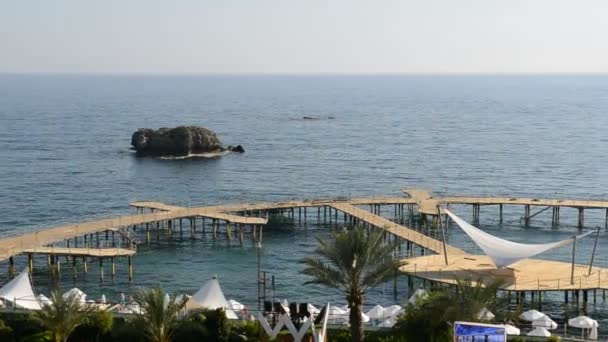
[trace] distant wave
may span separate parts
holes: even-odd
[[[196,154],[190,154],[183,156],[165,156],[157,157],[158,159],[169,160],[181,160],[186,159],[207,158],[216,158],[227,154],[231,152],[229,151],[225,151],[221,152],[204,153]]]

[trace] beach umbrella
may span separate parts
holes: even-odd
[[[165,293],[163,300],[163,308],[165,311],[168,307],[170,302],[170,297],[168,293]]]
[[[387,328],[392,328],[394,325],[396,323],[394,319],[390,318],[382,322],[378,325],[378,327]]]
[[[370,321],[370,317],[366,314],[362,312],[361,314],[362,322],[365,323],[369,322]]]
[[[507,335],[520,335],[520,329],[514,326],[509,324],[506,324],[504,325]]]
[[[246,308],[245,307],[243,304],[242,304],[233,299],[231,299],[227,301],[227,308],[233,310],[240,311]]]
[[[107,300],[106,302],[106,298],[105,294],[102,294],[101,299],[100,297],[100,301],[102,304],[106,304]]]
[[[399,305],[392,305],[386,308],[385,309],[385,317],[389,317],[396,316],[403,312],[404,311],[402,307]]]
[[[307,309],[310,314],[315,315],[316,315],[320,313],[320,310],[313,305],[309,303],[307,305]]]
[[[532,322],[546,316],[545,314],[536,310],[529,310],[524,312],[518,317],[521,319],[527,321]]]
[[[545,316],[542,317],[532,322],[532,326],[535,327],[542,327],[547,329],[552,330],[557,328],[557,323],[552,320],[552,319],[545,315]]]
[[[52,303],[52,301],[47,297],[43,294],[40,294],[36,297],[42,306],[47,305],[53,304]]]
[[[478,319],[484,321],[489,321],[495,318],[495,315],[486,308],[484,307],[485,308],[481,309],[477,316]]]
[[[529,336],[551,337],[551,333],[548,330],[543,327],[537,327],[535,328],[526,335]]]
[[[372,319],[380,319],[385,317],[385,311],[384,307],[380,306],[381,305],[377,305],[367,312],[367,316]]]
[[[413,304],[419,299],[423,299],[427,297],[428,297],[428,292],[425,290],[421,288],[419,289],[417,289],[412,296],[408,299],[408,303]]]
[[[87,295],[84,292],[77,288],[73,288],[63,294],[61,298],[66,299],[72,296],[76,299],[80,301],[81,303],[85,303]]]
[[[593,340],[597,340],[597,332],[598,322],[586,316],[579,316],[568,320],[568,325],[578,328],[585,329],[590,329],[589,338]]]

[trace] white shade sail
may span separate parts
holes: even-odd
[[[399,305],[392,305],[386,308],[385,309],[385,317],[396,316],[400,314],[404,311],[403,308]],[[424,296],[425,296],[429,294],[424,294]]]
[[[19,275],[3,286],[0,290],[0,298],[1,298],[14,303],[18,307],[35,310],[41,309],[40,303],[34,294],[27,270],[23,270]]]
[[[532,309],[524,312],[519,316],[520,319],[531,322],[535,321],[547,315],[545,315],[545,314],[536,310]]]
[[[390,318],[382,322],[377,326],[379,327],[388,328],[392,328],[395,325],[396,321],[392,318]]]
[[[477,228],[463,220],[445,208],[444,210],[451,218],[493,261],[496,266],[500,268],[510,265],[516,262],[542,253],[546,251],[572,243],[576,238],[571,238],[557,242],[541,244],[525,244],[514,242],[496,237],[485,232]],[[577,240],[584,237],[594,232],[592,231],[576,237]]]

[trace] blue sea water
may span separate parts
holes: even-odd
[[[0,80],[0,236],[7,236],[68,223],[133,213],[127,203],[138,200],[152,200],[187,206],[274,200],[387,195],[401,196],[400,188],[426,187],[441,195],[502,195],[511,197],[608,199],[607,175],[608,75],[583,75],[261,76],[1,75]],[[227,296],[249,304],[256,303],[256,250],[250,242],[244,245],[208,238],[163,240],[141,245],[134,262],[135,280],[129,284],[124,260],[119,262],[116,277],[100,284],[93,264],[88,276],[73,281],[70,270],[63,271],[60,285],[65,288],[76,286],[97,298],[102,292],[116,300],[118,292],[132,293],[138,287],[160,284],[168,290],[192,292],[213,275],[219,276]],[[265,230],[261,267],[276,275],[276,297],[317,303],[344,301],[338,292],[302,283],[306,280],[297,261],[313,252],[317,235],[326,236],[332,228],[311,222],[305,226],[296,222]],[[166,160],[136,157],[129,149],[131,133],[138,128],[170,127],[178,125],[201,125],[216,131],[225,144],[242,144],[247,152],[210,159]],[[499,224],[496,208],[482,208],[480,226],[494,234],[518,241],[555,241],[578,233],[575,210],[562,209],[561,226],[551,227],[549,210],[533,219],[531,227],[522,227],[523,208],[506,208],[506,223]],[[407,297],[405,279],[400,279],[396,301],[390,283],[368,292],[368,304],[392,304]],[[37,289],[46,292],[51,285],[43,259],[33,281]],[[604,227],[604,211],[587,210],[585,220],[587,228]],[[607,236],[602,228],[596,264],[608,266]],[[579,241],[577,262],[588,263],[593,239]],[[449,235],[450,242],[472,251],[476,247],[454,228]],[[569,260],[570,248],[547,252],[544,258]],[[468,206],[455,208],[466,220],[472,218]],[[591,310],[606,310],[601,300]],[[320,117],[320,120],[303,120],[303,116]],[[0,274],[0,284],[7,281],[6,273]]]

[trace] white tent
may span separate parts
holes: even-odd
[[[533,321],[532,326],[535,327],[543,327],[547,329],[552,330],[557,328],[557,323],[552,320],[552,319],[545,315],[537,320]]]
[[[547,316],[543,313],[538,311],[533,309],[534,310],[529,310],[522,313],[519,317],[520,319],[531,322],[535,321],[545,316]]]
[[[481,309],[477,316],[478,319],[484,321],[489,321],[495,318],[495,315],[486,308],[484,307],[485,308]]]
[[[348,320],[348,311],[346,311],[339,307],[335,306],[330,306],[328,311],[327,314],[329,319],[335,320],[340,319],[344,319]]]
[[[542,327],[537,327],[535,328],[526,335],[529,336],[551,337],[551,333],[546,329]]]
[[[204,308],[213,309],[222,308],[226,310],[226,316],[230,319],[236,319],[238,318],[232,310],[226,308],[226,300],[217,278],[213,277],[190,298],[186,303],[186,308],[189,310],[199,308]]]
[[[593,340],[597,340],[597,334],[598,322],[586,316],[579,316],[568,320],[568,325],[573,327],[585,329],[590,329],[589,338]]]
[[[425,290],[421,288],[419,289],[417,289],[412,296],[408,299],[408,303],[413,304],[420,298],[421,299],[428,297],[428,292]]]
[[[100,303],[102,304],[106,304],[107,302],[105,294],[102,294],[101,298],[100,299]]]
[[[390,318],[382,322],[378,325],[378,327],[391,328],[393,327],[395,323],[396,323],[394,319]]]
[[[520,329],[514,326],[509,324],[506,324],[504,325],[507,335],[520,335]]]
[[[385,317],[389,317],[396,316],[400,314],[404,311],[402,307],[399,305],[392,305],[386,308],[385,309]]]
[[[77,288],[73,288],[63,294],[62,297],[65,300],[71,297],[81,302],[82,303],[86,303],[86,299],[87,295],[82,291]]]
[[[525,244],[514,242],[496,237],[485,232],[477,228],[458,217],[448,210],[444,209],[445,211],[457,224],[493,261],[496,266],[500,268],[510,265],[516,262],[542,253],[546,251],[572,243],[576,239],[580,239],[594,232],[593,231],[580,235],[575,238],[571,238],[553,243],[537,244]]]
[[[40,303],[34,294],[27,269],[6,284],[0,289],[0,298],[4,299],[11,302],[18,307],[28,309],[37,310],[41,309]]]
[[[380,306],[381,305],[377,305],[367,312],[367,316],[372,319],[380,319],[385,317],[385,311],[384,307]]]
[[[364,323],[368,323],[370,321],[370,317],[366,314],[362,312],[361,314],[362,322]]]

